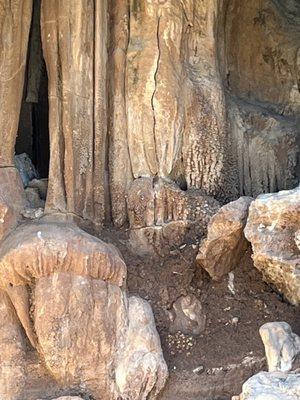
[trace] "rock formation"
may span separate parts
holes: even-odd
[[[81,390],[97,399],[110,399],[116,396],[127,396],[135,400],[156,396],[164,385],[167,375],[167,368],[161,350],[159,337],[156,331],[151,309],[147,303],[136,297],[127,297],[124,287],[126,280],[126,266],[115,248],[82,231],[74,225],[47,221],[38,223],[26,224],[17,228],[2,242],[0,259],[2,315],[7,314],[7,323],[2,325],[0,334],[1,342],[10,352],[2,354],[3,359],[2,368],[7,368],[2,376],[3,383],[0,388],[0,396],[13,400],[26,395],[22,390],[26,383],[26,361],[23,335],[20,329],[21,324],[32,346],[36,348],[47,369],[61,386]],[[14,385],[15,373],[21,375],[18,386]],[[15,339],[10,348],[7,344],[11,342],[10,335]],[[15,352],[16,362],[11,359]]]
[[[268,364],[269,372],[261,372],[255,375],[245,382],[241,396],[234,396],[232,400],[294,400],[300,399],[300,377],[299,370],[292,372],[293,363],[300,350],[300,338],[292,332],[291,327],[285,322],[271,322],[263,325],[260,329],[260,334],[264,344]]]
[[[248,244],[244,236],[244,229],[248,215],[248,209],[253,199],[248,197],[241,197],[240,199],[225,205],[212,217],[208,225],[208,229],[207,238],[201,244],[197,258],[198,265],[205,269],[213,279],[217,280],[228,273],[236,267],[240,259]]]
[[[299,185],[296,189],[288,191],[282,191],[278,193],[259,196],[250,206],[249,216],[245,230],[246,238],[252,243],[254,265],[261,271],[266,281],[273,284],[292,304],[298,304],[300,300],[300,281],[298,272],[300,260],[300,253],[295,241],[296,232],[299,228],[300,214],[300,188]]]
[[[265,324],[261,327],[259,332],[264,344],[268,365],[269,372],[287,372],[291,371],[293,367],[293,363],[298,355],[300,354],[300,337],[292,332],[291,326],[285,322],[274,322]]]
[[[117,248],[100,240],[103,227],[113,226],[123,232],[128,228],[131,248],[140,255],[154,252],[161,256],[186,243],[199,243],[208,232],[208,237],[201,245],[198,262],[216,279],[229,272],[238,261],[246,243],[243,231],[250,201],[248,197],[279,190],[291,190],[260,197],[252,203],[245,233],[253,247],[255,267],[294,305],[300,300],[299,263],[299,188],[292,190],[299,182],[299,72],[300,60],[299,43],[300,5],[294,0],[249,0],[244,4],[239,0],[91,0],[85,1],[61,0],[0,0],[0,375],[0,399],[15,400],[70,394],[104,399],[144,400],[157,397],[166,380],[167,370],[151,310],[146,302],[126,294],[126,265]],[[51,377],[57,393],[47,395],[38,384],[35,394],[28,394],[29,361],[43,365],[45,377]],[[204,329],[205,319],[196,316],[202,309],[192,297],[186,304],[182,299],[173,322],[181,312],[190,318],[183,323],[189,332],[198,333]],[[32,158],[37,168],[35,175],[18,174],[25,157],[21,142],[32,151]],[[37,181],[40,170],[47,174]]]
[[[299,110],[297,28],[299,6],[292,1],[264,0],[264,7],[254,0],[241,7],[239,1],[203,1],[200,5],[196,0],[152,2],[131,0],[127,6],[124,0],[102,1],[96,0],[85,5],[43,1],[41,7],[41,42],[48,75],[50,146],[49,188],[46,205],[47,212],[59,212],[75,214],[98,229],[107,221],[112,220],[116,226],[123,226],[128,220],[126,199],[133,181],[143,178],[159,179],[176,184],[183,190],[197,189],[220,200],[234,200],[240,195],[252,195],[295,187],[299,165],[297,158],[299,129],[295,121]],[[40,2],[34,2],[33,44],[30,41],[30,68],[25,80],[26,53],[32,10],[32,0],[14,1],[10,8],[6,0],[2,0],[1,17],[3,23],[0,71],[3,83],[0,94],[3,143],[0,156],[1,166],[14,166],[13,157],[24,80],[32,84],[34,49],[39,49],[36,36],[40,31],[36,27]],[[27,100],[33,97],[34,85],[27,90]],[[248,41],[241,32],[247,32]]]
[[[292,374],[288,375],[280,372],[274,373],[261,372],[248,380],[243,386],[243,393],[238,397],[232,398],[235,400],[298,400],[300,396],[300,374]]]
[[[169,311],[170,323],[170,327],[169,329],[171,333],[175,333],[179,331],[185,334],[194,335],[198,335],[205,331],[206,321],[206,317],[201,303],[196,297],[192,295],[186,296],[180,296],[174,303],[171,310]]]

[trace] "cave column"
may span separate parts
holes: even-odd
[[[0,167],[14,166],[14,155],[15,143],[18,127],[23,90],[29,32],[30,28],[32,11],[32,0],[0,0],[0,25],[1,29],[0,34],[0,144]]]
[[[42,4],[41,21],[43,50],[49,78],[49,109],[50,155],[49,186],[46,207],[46,212],[57,212],[70,213],[91,221],[95,224],[101,223],[104,218],[105,202],[105,194],[104,187],[107,180],[105,175],[106,163],[106,82],[106,64],[105,60],[106,50],[106,1],[88,0],[89,1],[58,0],[48,1],[44,0]]]

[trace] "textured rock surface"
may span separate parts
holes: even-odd
[[[240,195],[251,195],[293,187],[298,180],[299,126],[296,121],[300,106],[298,83],[299,55],[299,5],[291,0],[251,0],[243,8],[239,1],[196,0],[151,2],[144,0],[132,0],[127,4],[124,0],[100,1],[74,4],[69,0],[63,4],[57,1],[42,2],[41,19],[41,35],[49,82],[50,165],[47,212],[73,213],[99,229],[105,220],[112,220],[119,227],[128,221],[126,198],[132,181],[143,177],[164,179],[177,184],[182,189],[196,189],[219,199],[234,200]],[[22,91],[32,3],[28,0],[22,3],[1,0],[2,42],[0,71],[2,84],[0,93],[2,133],[1,166],[12,165]],[[27,95],[35,98],[37,89],[32,83],[34,37],[31,37]],[[36,64],[41,62],[40,48]]]
[[[178,331],[191,335],[198,335],[205,330],[206,322],[206,316],[203,309],[201,302],[193,295],[189,295],[187,296],[180,296],[173,305],[171,311],[169,312],[170,320],[170,332],[174,333]]]
[[[249,197],[241,197],[239,200],[229,203],[224,206],[213,216],[208,225],[208,230],[207,237],[201,244],[197,258],[198,265],[205,269],[213,279],[218,279],[227,274],[236,267],[244,251],[248,245],[243,232],[247,220],[249,207],[253,199]]]
[[[21,2],[18,0],[7,1],[1,0],[0,5],[0,26],[2,27],[0,35],[0,78],[1,82],[0,91],[0,140],[1,144],[0,153],[0,167],[14,166],[14,150],[15,140],[17,133],[23,88],[29,34],[32,10],[32,0],[25,0]]]
[[[4,291],[0,290],[0,311],[1,315],[0,330],[0,341],[1,345],[0,360],[0,398],[4,400],[15,400],[23,397],[26,381],[26,342],[23,334],[22,327],[15,312],[14,308],[8,296]]]
[[[1,355],[3,359],[2,390],[8,400],[16,400],[25,395],[26,373],[27,363],[23,356],[27,351],[21,346],[25,339],[21,329],[22,325],[32,347],[38,351],[40,360],[46,365],[49,376],[53,377],[61,388],[68,388],[91,396],[95,399],[110,399],[129,395],[131,400],[139,400],[156,397],[163,387],[168,375],[167,367],[163,357],[159,338],[150,306],[138,297],[128,298],[125,291],[126,267],[117,249],[84,232],[72,224],[41,222],[20,226],[1,243],[0,266],[1,307],[2,313],[12,323],[0,325],[0,338],[8,353],[4,351]],[[20,375],[19,384],[15,385],[14,380],[16,374]],[[36,392],[42,395],[43,388],[41,383],[40,390],[38,384]]]
[[[269,372],[274,372],[278,371],[285,372],[292,370],[295,359],[300,353],[300,337],[292,332],[291,326],[285,322],[272,322],[264,325],[260,328],[259,332],[265,347],[265,349],[268,365]]]
[[[82,400],[82,398],[80,397],[68,396],[64,396],[62,397],[61,397],[54,399],[51,400]],[[41,400],[43,399],[38,399]]]
[[[133,245],[140,253],[149,250],[162,251],[164,247],[168,250],[170,246],[181,245],[189,235],[195,240],[196,236],[202,237],[206,232],[208,222],[212,216],[220,207],[218,202],[211,197],[203,195],[201,191],[193,190],[182,191],[176,184],[168,182],[162,179],[142,178],[135,180],[131,186],[128,196],[128,212],[131,231],[131,240]]]
[[[261,195],[251,204],[247,224],[245,230],[245,236],[251,242],[253,250],[253,258],[255,266],[262,272],[265,280],[275,285],[278,290],[293,304],[298,304],[300,301],[300,281],[298,272],[300,263],[300,252],[295,242],[295,234],[299,227],[300,219],[300,186],[295,189],[288,191],[283,191],[273,194]]]
[[[24,195],[22,182],[18,172],[15,168],[7,168],[0,168],[0,241],[8,234],[11,229],[15,227],[20,219],[20,214],[25,205],[25,195]]]
[[[151,308],[147,302],[137,297],[129,297],[128,304],[128,330],[118,345],[119,350],[116,371],[116,380],[117,390],[121,398],[136,399],[142,400],[148,398],[155,398],[165,385],[168,374],[168,370],[161,351],[160,339],[156,331],[154,319]]]
[[[241,395],[234,399],[241,400],[298,400],[300,397],[300,374],[287,374],[278,372],[273,373],[261,372],[248,380],[243,386],[243,391]]]
[[[299,39],[300,7],[299,2],[291,0],[251,0],[244,4],[237,0],[226,2],[225,37],[224,51],[227,61],[221,64],[225,84],[227,88],[228,119],[231,127],[238,174],[239,192],[246,195],[256,195],[295,187],[299,180],[299,173],[297,157],[299,153],[299,125],[297,121],[300,106],[299,85]]]

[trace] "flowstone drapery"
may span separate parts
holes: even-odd
[[[0,398],[15,400],[43,395],[46,381],[54,391],[45,395],[92,395],[95,399],[128,398],[133,400],[155,397],[164,385],[167,372],[151,310],[143,300],[127,296],[125,289],[126,267],[118,251],[85,232],[99,235],[106,224],[129,229],[131,243],[136,252],[164,252],[189,240],[194,243],[205,235],[208,223],[224,202],[237,199],[240,195],[255,196],[259,193],[293,188],[299,179],[299,128],[297,121],[300,108],[299,85],[299,30],[298,5],[290,0],[251,0],[244,4],[237,0],[77,0],[0,0],[0,309],[1,313],[0,340],[8,351],[1,353]],[[44,81],[48,86],[49,113],[50,161],[45,209],[26,210],[30,189],[25,193],[13,159],[22,103],[36,101],[39,78],[33,85],[32,76],[44,63],[47,71]],[[32,188],[32,195],[39,193],[37,188]],[[31,390],[33,376],[38,377]]]

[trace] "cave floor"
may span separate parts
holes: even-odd
[[[149,301],[153,309],[165,356],[170,372],[170,379],[159,400],[226,400],[241,392],[242,383],[259,370],[266,369],[263,346],[259,334],[259,327],[269,321],[287,321],[296,333],[300,334],[300,325],[299,310],[289,304],[269,286],[263,282],[261,274],[253,267],[250,246],[234,272],[234,294],[229,290],[227,276],[220,282],[213,282],[205,272],[196,267],[194,262],[198,249],[189,244],[173,250],[166,257],[154,256],[138,256],[129,250],[127,232],[105,231],[100,238],[112,242],[120,249],[128,267],[128,290],[130,294],[136,294]],[[179,296],[193,294],[201,301],[207,320],[205,332],[196,338],[181,334],[170,335],[168,310]],[[192,371],[198,367],[203,371],[198,375]],[[232,323],[232,318],[238,318],[238,325]],[[189,341],[193,346],[186,346]]]

